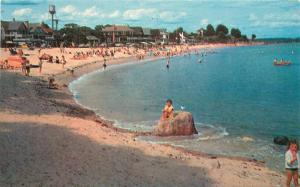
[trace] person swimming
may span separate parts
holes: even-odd
[[[106,62],[106,58],[104,58],[103,67],[105,70],[107,66]]]
[[[166,67],[169,69],[170,65],[170,58],[168,58]]]

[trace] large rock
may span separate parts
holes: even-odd
[[[156,127],[155,126],[154,134],[160,136],[185,136],[189,135],[198,134],[194,124],[194,120],[192,114],[188,112],[179,112],[174,114],[174,118],[169,120],[160,120]]]
[[[282,145],[288,145],[289,141],[288,137],[284,136],[278,136],[274,138],[273,141],[275,144]]]

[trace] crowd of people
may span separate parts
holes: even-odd
[[[106,60],[105,67],[108,60],[113,59],[117,56],[134,57],[139,60],[143,60],[147,57],[164,57],[178,55],[189,52],[189,46],[181,46],[175,45],[173,46],[159,46],[137,47],[108,47],[92,48],[88,50],[79,48],[76,50],[68,50],[68,48],[60,48],[60,56],[56,55],[55,56],[49,53],[43,52],[43,49],[38,49],[38,60],[39,72],[42,73],[43,64],[44,62],[49,63],[61,64],[63,69],[67,63],[67,59],[72,60],[88,60],[93,57],[100,58],[100,60]],[[7,50],[9,50],[11,56],[16,55],[22,57],[22,63],[21,67],[23,72],[25,65],[30,66],[30,62],[28,62],[28,58],[29,54],[24,54],[23,49],[11,48]],[[9,64],[11,64],[6,60],[0,62],[0,68],[10,68]],[[30,73],[26,73],[27,76]],[[13,65],[11,68],[14,68]]]

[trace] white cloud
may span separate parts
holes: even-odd
[[[62,8],[62,12],[66,14],[76,14],[77,13],[77,9],[73,6],[72,5],[68,5]]]
[[[91,7],[84,10],[84,11],[81,15],[85,17],[93,17],[98,15],[97,11],[95,6],[93,6]]]
[[[149,17],[154,16],[157,12],[157,10],[152,8],[148,9],[141,8],[139,9],[134,9],[126,10],[123,14],[123,18],[127,20],[137,20],[145,16]]]
[[[45,21],[49,19],[49,15],[46,11],[46,13],[39,15],[41,14],[33,14],[31,18],[32,18],[33,21],[39,21],[37,22]]]
[[[31,14],[32,10],[31,8],[20,8],[22,9],[17,9],[12,12],[12,15],[16,17],[27,16],[29,14]]]
[[[49,18],[49,14],[47,13],[45,13],[41,15],[40,18],[42,20],[47,20]]]
[[[183,18],[187,15],[185,12],[181,12],[177,13],[169,11],[166,11],[162,12],[159,14],[161,19],[166,22],[175,22]]]
[[[187,15],[186,12],[177,12],[165,11],[161,11],[157,9],[151,8],[148,9],[142,8],[138,9],[134,9],[126,10],[123,14],[123,18],[126,20],[138,20],[147,18],[156,19],[163,22],[167,22],[171,23],[172,22],[176,22],[181,19],[182,19]]]
[[[209,20],[207,19],[203,19],[202,18],[201,23],[203,26],[207,26],[209,24]]]
[[[71,5],[67,5],[61,9],[62,15],[64,17],[67,19],[74,19],[76,17],[92,17],[99,16],[103,17],[104,15],[105,14],[100,14],[96,8],[96,6],[94,6],[84,9],[86,10],[81,11],[75,7]]]
[[[258,17],[258,16],[254,14],[250,14],[249,17],[249,21],[250,21],[252,26],[267,26],[273,28],[279,27],[294,26],[300,26],[300,15],[296,12],[290,12],[292,11],[284,13],[278,14],[271,13],[267,14]]]
[[[7,5],[18,5],[22,6],[27,5],[33,5],[40,4],[44,2],[44,0],[1,0],[1,6],[2,4]]]
[[[249,21],[256,21],[258,18],[255,14],[251,13],[249,16]]]
[[[120,15],[120,11],[118,10],[116,10],[107,16],[110,18],[115,18],[119,16]]]
[[[162,22],[169,23],[175,23],[184,19],[187,15],[187,14],[188,13],[184,12],[162,11],[155,8],[148,8],[130,9],[123,11],[125,12],[120,12],[119,10],[115,10],[110,12],[102,12],[98,10],[96,6],[93,6],[88,8],[84,10],[81,10],[71,5],[67,5],[60,10],[61,14],[62,15],[58,15],[63,19],[71,20],[75,20],[81,18],[97,17],[104,18],[108,18],[112,19],[114,18],[118,18],[129,21],[136,21],[148,19],[154,19]]]

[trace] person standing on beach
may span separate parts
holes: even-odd
[[[107,66],[106,62],[106,58],[104,58],[103,66],[104,70],[105,70]]]
[[[24,75],[26,75],[26,58],[24,57],[22,57],[21,66],[21,70]]]
[[[66,63],[66,61],[64,55],[62,55],[62,65],[63,69],[65,65]]]
[[[288,187],[290,187],[291,182],[293,178],[293,180],[295,187],[299,187],[298,179],[299,173],[298,175],[299,165],[299,156],[298,152],[299,148],[299,144],[298,144],[297,140],[290,140],[288,145],[288,149],[286,153],[285,154],[285,166],[287,178],[286,185]]]
[[[29,61],[30,60],[26,59],[25,64],[26,69],[25,74],[27,76],[29,76],[30,72],[30,66],[31,66]]]
[[[39,71],[40,75],[42,72],[42,68],[43,62],[41,57],[39,57]]]
[[[56,56],[55,63],[59,64],[60,62],[58,56]]]

